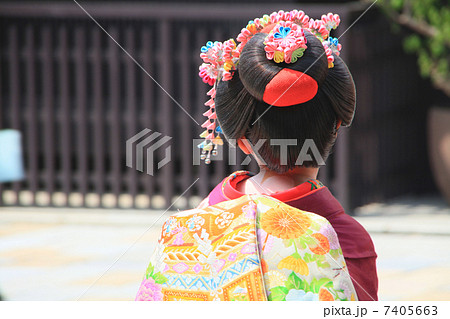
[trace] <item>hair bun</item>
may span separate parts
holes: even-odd
[[[277,63],[272,60],[267,59],[264,42],[267,36],[265,33],[259,33],[254,35],[246,44],[241,52],[238,66],[240,79],[250,94],[260,101],[264,101],[268,104],[278,106],[285,106],[301,104],[313,98],[316,93],[319,86],[324,82],[328,72],[328,64],[322,43],[313,35],[307,31],[304,31],[308,46],[304,52],[303,56],[294,63]],[[275,78],[284,68],[298,72],[296,78],[291,77],[293,85],[283,85],[289,83],[273,83],[272,79],[285,81],[285,77]],[[269,100],[266,90],[269,86],[277,86],[277,90],[273,91]],[[284,72],[292,76],[296,72]],[[280,95],[275,97],[274,94]]]
[[[244,47],[240,55],[238,68],[239,70],[239,77],[247,91],[254,97],[260,101],[263,101],[264,91],[266,86],[281,69],[280,67],[273,62],[267,59],[264,48],[264,41],[267,34],[263,33],[258,33],[249,40]]]

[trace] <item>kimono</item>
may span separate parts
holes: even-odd
[[[283,201],[288,198],[285,192],[268,195],[257,195],[233,194],[226,188],[249,176],[247,172],[236,172],[227,178],[214,189],[201,207],[175,214],[166,220],[161,231],[159,241],[137,294],[136,300],[166,301],[173,300],[202,300],[206,301],[221,300],[229,301],[250,300],[271,300],[275,301],[312,300],[342,301],[360,299],[360,294],[355,282],[361,285],[360,280],[364,279],[363,274],[357,273],[359,277],[355,280],[341,246],[341,239],[328,219],[312,210],[305,211]],[[297,201],[326,189],[320,182],[312,180],[299,186],[291,195],[298,195]],[[362,290],[372,294],[369,285],[364,282]],[[357,260],[354,266],[363,261]],[[347,238],[343,241],[347,244]]]

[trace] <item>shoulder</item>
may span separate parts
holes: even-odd
[[[339,237],[342,247],[345,247],[344,251],[344,255],[349,258],[356,258],[377,257],[374,245],[370,235],[367,231],[356,219],[342,211],[342,212],[331,217],[330,221]]]
[[[310,194],[296,201],[288,203],[295,207],[318,214],[326,218],[331,224],[337,234],[343,251],[346,258],[355,258],[376,257],[375,249],[371,238],[369,234],[361,224],[345,212],[342,206],[326,187],[322,187],[316,192]]]
[[[253,175],[253,174],[247,171],[236,171],[223,179],[209,194],[207,197],[207,205],[215,205],[221,202],[236,199],[240,197],[245,194],[237,192],[231,184],[234,184]]]

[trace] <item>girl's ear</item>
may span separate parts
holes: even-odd
[[[342,123],[342,120],[341,119],[337,120],[337,121],[334,133],[335,135],[336,137],[338,133],[338,131]]]
[[[251,148],[247,146],[248,144],[249,143],[245,143],[247,138],[243,137],[237,140],[237,142],[239,147],[244,153],[248,155],[251,154]],[[245,142],[244,141],[245,139]]]

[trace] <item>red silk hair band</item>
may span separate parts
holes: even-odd
[[[318,88],[317,82],[311,77],[305,73],[287,68],[283,68],[280,72],[279,71],[266,86],[263,96],[263,101],[271,105],[279,107],[284,107],[304,103],[312,99],[317,94]]]

